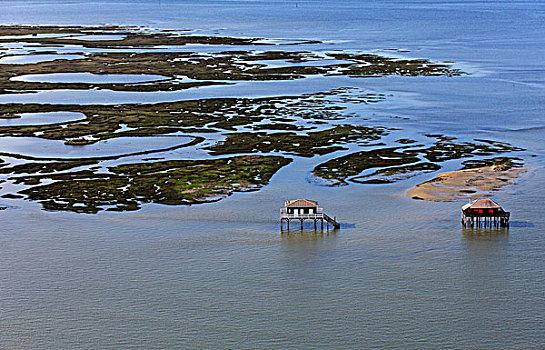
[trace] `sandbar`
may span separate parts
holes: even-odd
[[[470,169],[465,169],[441,173],[433,179],[418,185],[408,191],[405,196],[415,199],[440,202],[443,201],[454,201],[456,200],[489,196],[494,192],[504,187],[516,184],[516,180],[527,170],[525,169],[507,168],[503,166],[493,165]]]

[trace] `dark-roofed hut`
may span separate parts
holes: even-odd
[[[479,199],[462,206],[462,224],[466,227],[489,227],[508,227],[509,225],[510,212],[506,212],[502,207],[495,202],[489,199]]]

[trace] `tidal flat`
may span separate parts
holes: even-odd
[[[0,248],[0,341],[3,349],[438,349],[540,349],[545,343],[542,321],[545,290],[544,147],[545,76],[542,63],[545,44],[544,1],[332,0],[284,1],[180,0],[143,1],[80,0],[75,1],[17,0],[1,2],[0,21],[11,26],[0,42],[0,67],[28,66],[1,81],[34,88],[50,84],[41,78],[68,77],[62,90],[8,90],[0,94],[0,109],[8,119],[1,119],[0,168]],[[519,176],[516,183],[491,192],[491,199],[511,213],[510,229],[463,228],[459,210],[469,199],[441,202],[407,198],[407,191],[444,173],[497,165],[506,157],[528,170]],[[207,57],[212,65],[230,57],[233,66],[247,66],[266,79],[266,70],[282,69],[279,80],[201,80],[180,68],[174,77],[149,70],[136,75],[165,75],[168,80],[123,84],[116,80],[74,82],[74,78],[99,76],[101,55],[118,67],[106,67],[102,78],[120,78],[124,59],[137,69],[129,55],[173,58],[162,66],[195,58],[202,76],[225,73],[218,67],[203,68]],[[305,72],[353,63],[337,55],[374,55],[394,60],[424,60],[459,70],[461,75],[341,74],[343,67],[328,74],[287,74],[292,67]],[[288,232],[279,230],[279,209],[286,199],[310,198],[341,223],[341,230],[313,230],[312,224]],[[205,204],[160,204],[172,181],[200,197],[200,187],[191,188],[189,167],[197,173],[201,166],[207,169],[202,178],[223,181],[211,168],[232,169],[226,191],[203,197]],[[347,183],[336,187],[312,173],[317,166],[352,154],[389,148],[395,154],[372,157],[376,162],[396,161],[403,164],[368,168],[342,179],[341,169],[328,167],[328,174]],[[245,177],[226,163],[249,156],[259,157],[236,165],[253,175],[274,173],[266,184],[258,177],[240,193],[236,187]],[[215,154],[211,151],[229,139],[239,147],[238,134],[257,142],[260,151],[241,147],[241,153]],[[332,134],[335,128],[383,130],[378,140],[354,137],[345,142]],[[449,151],[466,143],[487,146],[479,140],[497,141],[520,150],[481,154],[483,148]],[[83,71],[57,71],[55,65],[76,60]],[[334,152],[304,156],[295,153],[305,147],[305,153],[340,147]],[[44,82],[18,82],[10,78],[36,75]],[[41,73],[28,71],[35,62],[52,66]],[[258,57],[236,61],[234,50]],[[405,164],[411,150],[428,150],[413,154],[418,160]],[[285,141],[266,148],[268,137]],[[295,52],[311,53],[298,61]],[[154,186],[145,183],[147,173]],[[93,71],[85,72],[86,60]]]
[[[300,158],[330,157],[311,171],[316,184],[388,184],[442,169],[441,163],[455,159],[495,155],[524,150],[507,144],[485,140],[455,143],[453,138],[441,135],[420,135],[436,141],[430,145],[406,138],[401,128],[385,126],[362,112],[359,106],[384,102],[393,97],[384,93],[346,86],[340,86],[326,91],[269,97],[215,97],[172,102],[119,104],[115,105],[65,103],[61,104],[7,103],[0,105],[0,136],[5,139],[22,138],[65,143],[38,157],[32,154],[3,151],[0,172],[12,184],[28,186],[14,193],[4,193],[5,198],[23,197],[41,203],[44,209],[94,213],[104,209],[122,211],[139,209],[142,203],[193,204],[217,200],[236,191],[262,188],[279,169]],[[314,77],[325,80],[340,77],[355,79],[394,76],[408,79],[442,77],[453,79],[466,74],[452,63],[378,55],[374,53],[312,50],[319,40],[311,40],[280,43],[263,38],[244,38],[194,35],[181,32],[142,30],[130,27],[110,27],[0,26],[0,43],[8,49],[1,53],[0,94],[27,94],[40,91],[75,90],[93,90],[151,92],[197,89],[212,85],[229,87],[244,82],[305,80]],[[160,135],[193,138],[191,143],[168,147],[157,147],[98,157],[85,150],[127,139],[148,148]],[[78,119],[18,124],[9,122],[33,115],[78,115]],[[390,134],[397,134],[400,146],[392,147],[384,143]],[[14,41],[27,50],[24,56],[9,47]],[[10,64],[9,57],[29,57]],[[144,154],[158,154],[154,159],[143,159]],[[58,49],[68,46],[73,48],[67,53]],[[78,154],[66,160],[64,153]],[[202,51],[197,50],[207,46],[215,49]],[[225,175],[216,170],[224,165]],[[47,55],[48,60],[31,58]],[[339,152],[352,152],[338,158]]]
[[[269,43],[261,38],[243,38],[203,36],[137,31],[126,28],[33,27],[7,27],[0,27],[0,34],[4,33],[4,39],[0,36],[0,44],[9,43],[19,36],[28,45],[38,45],[48,48],[48,53],[55,52],[55,48],[67,45],[77,45],[84,49],[115,50],[111,52],[102,51],[86,54],[84,58],[64,60],[62,55],[52,61],[23,64],[2,64],[0,75],[0,94],[15,91],[72,89],[85,90],[98,88],[116,91],[171,91],[224,83],[229,81],[278,80],[301,79],[310,76],[336,75],[358,77],[371,77],[392,75],[409,76],[458,76],[461,72],[445,63],[435,63],[428,60],[413,60],[397,59],[371,54],[334,52],[286,51],[278,50],[277,45]],[[70,82],[69,74],[110,74],[113,80],[115,75],[157,75],[171,79],[167,82],[143,83],[114,83]],[[212,45],[221,45],[224,50],[205,54],[188,50],[184,52],[137,52],[138,49],[153,47],[184,46],[189,44]],[[122,32],[125,36],[119,40],[102,40],[100,36],[95,40],[81,40],[77,38],[84,33],[88,36],[114,32]],[[66,75],[66,81],[47,82],[47,75]],[[45,81],[32,81],[24,75],[40,75]],[[311,45],[320,42],[306,41],[286,46]],[[285,63],[279,67],[262,64],[263,61]],[[134,52],[115,52],[116,49],[134,49]],[[3,54],[1,58],[10,58],[9,52]],[[254,50],[239,49],[250,45]]]

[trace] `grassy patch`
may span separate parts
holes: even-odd
[[[306,157],[311,157],[315,155],[324,155],[339,150],[346,149],[339,144],[354,143],[366,143],[370,141],[377,140],[388,133],[387,129],[381,127],[371,128],[358,126],[344,125],[340,125],[333,128],[309,133],[305,135],[300,135],[289,132],[284,132],[269,134],[264,132],[248,133],[233,133],[228,135],[227,139],[209,148],[210,152],[215,155],[260,152],[266,153],[273,152],[281,152]]]
[[[122,211],[139,209],[141,203],[157,203],[171,205],[204,203],[217,200],[234,192],[256,190],[267,184],[276,171],[288,164],[292,160],[281,157],[243,156],[239,157],[206,160],[178,160],[127,164],[109,168],[108,174],[99,174],[89,171],[84,171],[47,176],[31,176],[18,178],[18,183],[35,184],[45,179],[54,180],[53,183],[31,187],[20,192],[29,199],[39,201],[46,210],[60,210],[87,213],[95,213],[104,209]]]

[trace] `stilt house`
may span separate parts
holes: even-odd
[[[283,223],[286,222],[289,231],[290,221],[295,220],[300,220],[301,230],[303,227],[303,222],[306,220],[312,220],[314,223],[314,227],[316,230],[317,222],[320,222],[322,229],[323,229],[324,220],[328,229],[330,223],[336,229],[340,228],[340,224],[335,219],[330,217],[322,211],[324,210],[318,207],[318,203],[319,202],[305,199],[297,199],[285,202],[285,207],[280,210],[281,226],[283,230]]]
[[[500,205],[489,199],[479,199],[462,206],[462,224],[465,226],[474,227],[505,227],[509,226],[510,212],[506,212]]]

